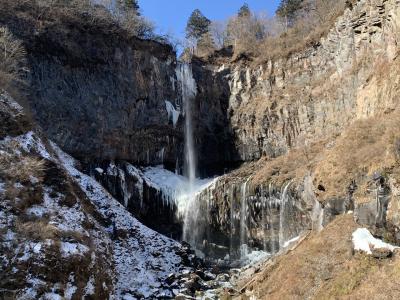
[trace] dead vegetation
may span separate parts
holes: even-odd
[[[233,52],[232,61],[243,60],[253,61],[254,66],[266,61],[281,58],[287,58],[293,54],[318,45],[322,37],[326,36],[332,28],[338,17],[342,15],[345,9],[353,5],[356,1],[336,0],[305,0],[299,6],[294,14],[292,14],[290,20],[281,16],[270,17],[265,14],[258,14],[254,13],[244,16],[238,15],[230,18],[224,21],[217,21],[213,22],[210,29],[212,37],[214,41],[214,47],[209,47],[209,51],[203,51],[201,57],[212,56],[212,51],[216,49],[218,50],[224,47],[233,46]]]
[[[107,259],[109,249],[105,246],[104,253],[100,253],[94,244],[93,237],[88,233],[94,230],[99,230],[87,214],[96,216],[91,205],[82,191],[70,182],[64,171],[53,162],[45,160],[23,150],[18,143],[5,143],[0,146],[0,181],[2,185],[0,191],[0,208],[6,215],[9,221],[8,227],[0,231],[0,251],[3,255],[4,263],[0,267],[0,298],[5,295],[13,295],[14,290],[20,293],[29,286],[28,278],[43,278],[43,282],[35,287],[38,298],[50,291],[57,285],[61,296],[73,274],[73,283],[77,288],[73,297],[83,298],[85,294],[85,289],[91,276],[93,277],[94,293],[94,299],[107,299],[113,283],[108,272],[103,272],[112,268]],[[81,225],[85,231],[69,229],[64,229],[58,225],[63,222],[66,227],[79,224],[66,224],[57,211],[47,210],[45,201],[52,201],[54,206],[66,209],[71,209],[75,214],[78,208],[82,211],[84,218]],[[66,243],[79,244],[88,248],[87,253],[67,254],[62,250]],[[32,213],[30,209],[35,207],[44,213],[36,214]],[[77,208],[77,201],[81,201]],[[7,235],[9,231],[13,235]]]
[[[351,215],[341,215],[319,233],[313,233],[309,236],[294,250],[282,256],[278,257],[263,270],[258,280],[247,287],[247,295],[251,294],[260,299],[396,299],[400,295],[400,291],[396,286],[400,268],[400,258],[397,253],[391,258],[380,260],[361,253],[353,253],[352,248],[351,235],[357,227]],[[378,287],[376,281],[380,283]]]
[[[0,26],[0,90],[6,90],[14,96],[20,99],[22,94],[19,88],[23,85],[27,70],[26,65],[26,51],[21,41],[15,38],[15,36],[10,32],[8,28]]]
[[[161,42],[168,42],[166,38],[155,34],[154,31],[154,25],[149,21],[143,17],[133,12],[124,12],[113,6],[111,1],[103,0],[93,2],[89,0],[70,0],[66,1],[62,0],[5,0],[0,3],[0,15],[4,17],[12,13],[18,12],[20,18],[23,14],[31,16],[30,22],[35,26],[31,29],[37,33],[46,27],[47,22],[51,22],[54,24],[58,21],[74,22],[76,24],[80,24],[87,29],[90,27],[97,27],[97,29],[111,34],[124,34],[131,37],[133,36],[144,39],[150,39],[157,40]]]
[[[324,186],[324,191],[319,192],[320,199],[322,200],[339,195],[345,194],[353,179],[358,187],[356,195],[357,201],[362,201],[363,195],[367,192],[365,187],[375,173],[381,174],[385,176],[392,174],[396,175],[399,164],[398,156],[396,148],[400,135],[397,130],[400,125],[399,113],[397,112],[381,117],[373,117],[366,120],[357,121],[336,140],[334,147],[325,151],[324,157],[317,166],[315,170],[315,179],[314,184]]]

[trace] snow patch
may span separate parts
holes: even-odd
[[[47,214],[48,214],[48,209],[42,206],[34,205],[26,210],[26,214],[32,216],[34,216],[40,218]]]
[[[365,228],[358,228],[357,230],[353,232],[352,237],[353,244],[355,249],[353,250],[366,252],[368,254],[372,254],[371,248],[374,249],[380,249],[384,248],[390,250],[391,252],[395,250],[393,249],[399,248],[387,243],[386,243],[379,239],[373,237],[369,230]]]
[[[91,276],[88,281],[86,286],[84,290],[85,294],[85,296],[92,295],[95,293],[94,279],[93,276]]]
[[[62,252],[62,257],[67,257],[73,255],[82,255],[90,250],[89,249],[89,248],[84,245],[78,243],[62,242],[60,248],[61,254]]]
[[[250,252],[244,257],[245,266],[251,266],[256,264],[267,259],[267,258],[271,257],[271,254],[265,251],[255,250],[254,250]]]
[[[34,132],[32,131],[27,132],[27,133],[14,138],[13,137],[12,140],[18,142],[21,148],[27,152],[31,152],[33,151],[35,152],[44,158],[49,160],[53,160],[51,156],[46,149],[46,148],[40,138],[36,136]],[[5,141],[6,142],[11,138],[6,138]]]
[[[74,274],[70,274],[68,283],[67,284],[64,294],[66,300],[71,300],[73,296],[77,290],[77,287],[73,284],[75,280]]]

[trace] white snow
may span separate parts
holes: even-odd
[[[376,249],[385,248],[391,251],[395,251],[393,250],[399,247],[397,247],[384,242],[381,240],[373,237],[369,230],[365,228],[358,228],[357,230],[353,232],[352,237],[353,244],[355,249],[353,250],[366,252],[368,254],[372,254],[371,248]]]
[[[9,137],[7,137],[1,142],[5,143],[9,143],[10,141],[17,142],[21,148],[27,152],[35,151],[33,152],[35,152],[44,158],[51,160],[53,160],[51,156],[46,149],[46,148],[41,140],[33,131],[30,131],[25,134],[13,138]]]
[[[48,213],[48,209],[42,206],[36,205],[34,205],[26,210],[26,214],[41,218],[42,217]]]
[[[175,109],[174,105],[169,101],[166,100],[165,102],[166,108],[168,114],[168,118],[173,121],[173,126],[175,127],[178,121],[180,115],[180,111],[179,109]]]
[[[35,299],[39,298],[37,296],[38,290],[46,284],[45,282],[37,278],[34,278],[30,277],[29,279],[28,277],[27,283],[32,286],[24,289],[19,296],[18,299]]]
[[[46,300],[63,300],[63,296],[62,298],[59,294],[52,292],[44,294],[41,299]]]
[[[101,168],[95,168],[95,169],[99,174],[103,174],[104,172],[105,171]]]
[[[88,281],[86,286],[84,290],[85,294],[85,296],[92,295],[94,294],[95,290],[94,282],[94,278],[95,277],[91,276]]]
[[[183,216],[187,206],[187,202],[189,201],[190,187],[190,182],[186,177],[179,175],[165,169],[161,166],[149,167],[145,169],[142,176],[148,185],[161,192],[165,202],[173,203],[177,206],[178,216]],[[216,182],[218,178],[208,178],[204,179],[195,179],[192,189],[192,193],[196,195]]]
[[[73,255],[82,255],[90,250],[89,249],[89,248],[84,245],[78,243],[62,242],[60,248],[60,252],[61,250],[62,257],[67,257]]]
[[[34,248],[32,249],[33,253],[37,254],[41,254],[40,253],[42,247],[42,244],[40,243],[38,243],[32,247]]]
[[[73,296],[77,290],[77,287],[73,284],[75,280],[74,273],[70,274],[68,283],[67,284],[66,288],[64,292],[64,296],[66,300],[71,300]]]
[[[250,251],[244,258],[244,261],[246,266],[251,266],[256,264],[259,262],[263,261],[268,258],[271,257],[271,254],[265,251],[253,250],[254,251]]]

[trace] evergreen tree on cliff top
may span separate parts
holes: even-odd
[[[138,0],[117,0],[117,6],[121,9],[126,12],[132,12],[136,14],[136,15],[140,15],[139,8]]]
[[[203,15],[199,9],[195,9],[192,13],[187,23],[186,30],[186,37],[189,39],[193,38],[197,40],[199,39],[205,34],[209,32],[209,27],[211,23],[211,21]]]
[[[281,0],[281,1],[276,12],[276,15],[285,21],[287,27],[291,26],[294,22],[295,19],[298,12],[302,9],[304,0]]]
[[[238,17],[242,18],[245,17],[249,17],[251,16],[251,12],[248,4],[246,3],[245,2],[239,10],[238,13]]]

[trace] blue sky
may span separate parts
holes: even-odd
[[[139,4],[141,8],[142,14],[154,22],[157,27],[157,31],[163,33],[171,33],[180,38],[184,37],[184,31],[187,20],[193,10],[197,8],[201,10],[205,16],[212,20],[222,20],[237,13],[238,9],[242,6],[244,2],[247,2],[253,11],[257,11],[268,12],[266,13],[272,17],[280,0],[193,0],[139,0]]]

